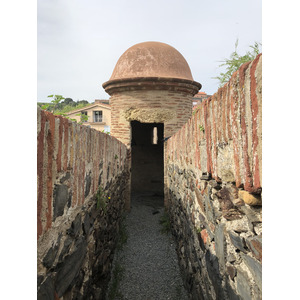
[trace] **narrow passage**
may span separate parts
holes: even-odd
[[[126,243],[121,250],[116,252],[114,263],[114,270],[118,272],[112,272],[111,286],[114,280],[118,282],[118,289],[109,294],[108,300],[116,299],[131,300],[164,300],[168,299],[177,300],[183,300],[188,299],[187,293],[183,286],[178,264],[174,241],[170,233],[166,234],[161,232],[163,225],[159,223],[164,213],[163,198],[159,196],[154,196],[150,194],[140,194],[132,197],[131,206],[131,211],[127,216],[125,222],[128,238]],[[116,280],[116,274],[122,278]]]

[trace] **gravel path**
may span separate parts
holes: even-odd
[[[114,270],[119,269],[115,274],[122,274],[122,278],[118,281],[118,295],[113,297],[111,294],[107,299],[124,300],[164,300],[168,299],[177,300],[184,300],[189,298],[183,286],[178,264],[177,256],[173,239],[170,233],[169,234],[161,233],[162,226],[159,222],[160,218],[164,215],[163,201],[162,197],[147,195],[139,195],[132,198],[131,211],[127,216],[125,222],[127,230],[128,239],[122,250],[117,251],[114,262]],[[111,284],[115,280],[113,278]]]

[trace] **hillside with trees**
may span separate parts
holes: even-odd
[[[87,106],[91,104],[86,100],[81,100],[75,101],[71,98],[65,98],[60,95],[51,95],[47,97],[50,97],[54,99],[50,103],[42,102],[37,102],[38,106],[57,115],[62,115],[74,110],[82,108]]]

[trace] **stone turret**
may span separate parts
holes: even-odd
[[[167,137],[174,133],[189,119],[192,113],[192,98],[197,93],[201,87],[200,83],[194,81],[188,64],[182,55],[174,48],[164,43],[156,42],[143,42],[135,45],[129,48],[119,59],[114,69],[110,80],[103,84],[105,91],[111,96],[110,100],[112,113],[111,134],[120,140],[128,146],[131,144],[131,127],[130,122],[134,121],[138,121],[142,123],[160,123],[164,124],[164,136]]]
[[[103,84],[105,91],[110,95],[111,111],[111,134],[125,144],[131,151],[131,188],[133,194],[148,192],[163,195],[164,187],[164,140],[182,127],[192,115],[192,98],[201,89],[201,84],[194,81],[188,64],[182,55],[174,48],[166,44],[158,42],[143,42],[135,45],[128,49],[119,59],[114,69],[110,80]],[[129,208],[130,202],[125,204]]]

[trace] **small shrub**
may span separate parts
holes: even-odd
[[[160,223],[162,227],[160,231],[161,231],[161,233],[167,234],[169,233],[171,229],[171,225],[168,213],[167,212],[166,210],[163,215],[160,218],[159,223]]]
[[[106,192],[104,192],[103,188],[100,186],[99,185],[96,195],[97,205],[97,209],[102,209],[105,213],[107,210],[107,201],[110,200],[110,197],[108,197]]]
[[[201,125],[199,125],[199,127],[200,131],[204,132],[205,130],[203,126]]]

